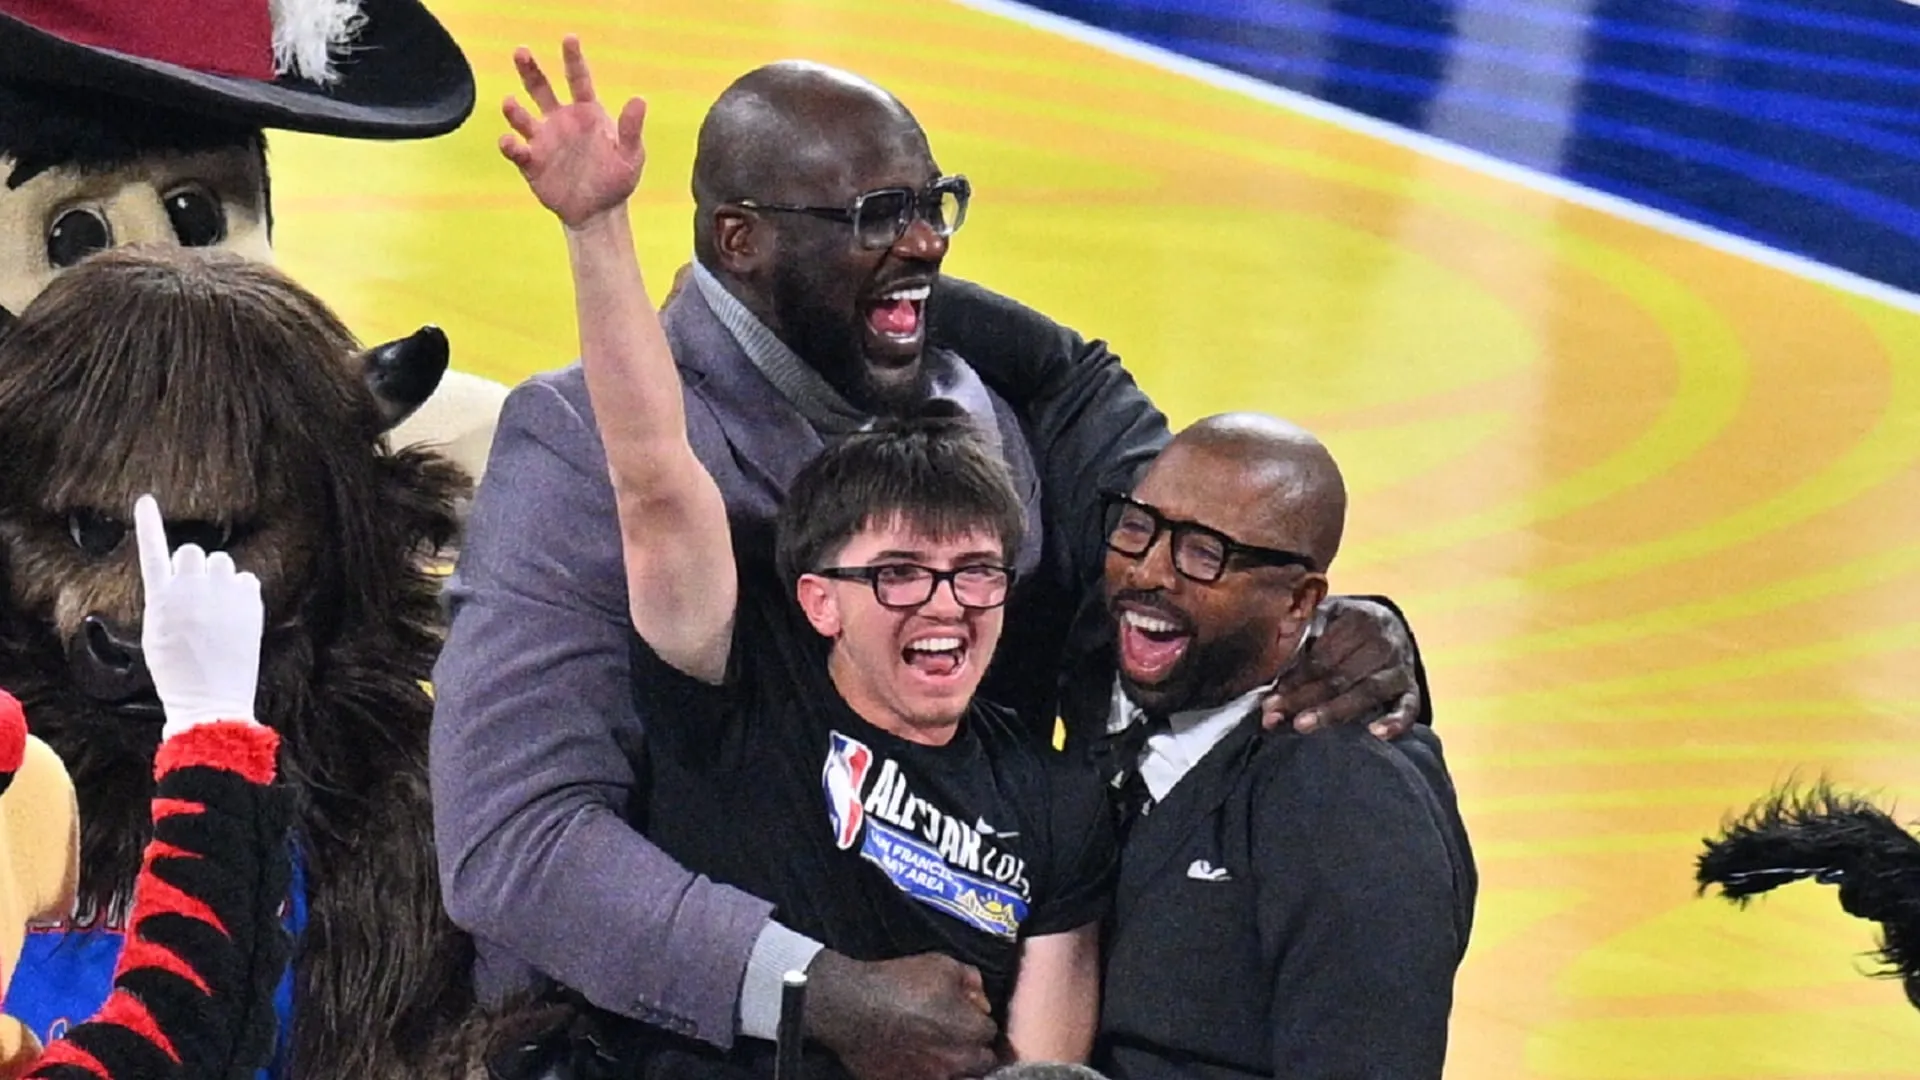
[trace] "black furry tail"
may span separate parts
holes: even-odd
[[[1848,914],[1879,923],[1883,931],[1879,958],[1889,966],[1880,976],[1902,978],[1909,1000],[1920,1009],[1920,840],[1867,800],[1840,792],[1823,782],[1802,793],[1790,787],[1765,798],[1724,828],[1721,838],[1708,840],[1698,861],[1696,877],[1701,893],[1717,884],[1728,899],[1740,903],[1776,887],[1803,879],[1838,885],[1841,905]]]

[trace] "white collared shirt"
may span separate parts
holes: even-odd
[[[1252,712],[1261,698],[1273,689],[1274,683],[1267,683],[1215,708],[1175,712],[1168,717],[1169,730],[1154,735],[1148,739],[1139,764],[1141,777],[1156,802],[1163,800],[1180,779]],[[1146,723],[1143,712],[1127,697],[1116,677],[1108,727],[1108,734],[1115,734],[1136,723]]]

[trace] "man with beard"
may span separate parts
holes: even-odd
[[[662,319],[683,382],[689,439],[736,523],[769,523],[797,473],[830,442],[938,397],[975,419],[1011,472],[1024,505],[1025,532],[1010,559],[1019,586],[1008,601],[1006,638],[980,692],[1049,734],[1064,652],[1094,649],[1100,624],[1096,490],[1127,485],[1166,441],[1165,421],[1106,350],[999,296],[938,276],[952,234],[963,223],[971,187],[937,168],[922,129],[897,99],[855,75],[791,61],[744,75],[714,104],[701,129],[694,174],[696,262]],[[450,591],[453,626],[437,670],[433,757],[437,841],[449,912],[478,939],[480,989],[496,999],[550,977],[604,1008],[725,1047],[738,1035],[773,1036],[783,972],[806,968],[821,946],[774,920],[766,900],[713,882],[668,858],[626,819],[640,787],[625,748],[644,743],[628,682],[629,604],[613,493],[582,370],[576,365],[521,385],[507,402]],[[1345,601],[1319,648],[1290,677],[1274,712],[1333,723],[1368,712],[1388,735],[1412,723],[1424,706],[1410,637],[1382,604]],[[875,1030],[920,991],[899,973],[865,972],[867,993],[832,995],[813,971],[820,1000],[855,1001]],[[519,72],[538,107],[559,105],[524,51]]]
[[[1007,565],[1024,532],[1020,493],[974,421],[943,405],[945,416],[886,422],[831,443],[798,473],[776,518],[773,568],[730,522],[720,488],[693,451],[677,367],[637,266],[627,208],[644,160],[638,99],[615,122],[598,103],[576,38],[563,45],[573,104],[541,101],[541,118],[510,101],[503,152],[565,228],[576,294],[583,370],[604,438],[630,602],[633,692],[644,715],[650,803],[670,811],[654,821],[654,841],[692,868],[773,902],[794,928],[828,945],[812,963],[822,978],[808,1005],[807,1077],[907,1073],[979,1077],[997,1064],[996,1043],[1014,1058],[1083,1059],[1090,1050],[1097,1011],[1098,931],[1116,857],[1109,807],[1096,775],[1031,740],[1009,710],[974,699],[999,642],[1012,575]],[[732,1051],[630,1023],[610,1025],[635,1039],[616,1059],[655,1079],[778,1076],[774,1043],[743,1038]],[[846,995],[888,980],[927,991],[925,999],[896,1001],[890,1025],[844,1024]],[[522,54],[523,80],[542,99],[538,67]]]
[[[1340,472],[1326,449],[1305,431],[1265,416],[1232,415],[1205,419],[1177,435],[1132,494],[1106,496],[1106,581],[1118,672],[1086,681],[1070,696],[1082,722],[1107,724],[1103,753],[1121,797],[1125,839],[1109,937],[1097,1065],[1118,1080],[1167,1077],[1438,1078],[1444,1061],[1454,974],[1466,948],[1477,885],[1475,867],[1438,742],[1424,726],[1388,743],[1350,725],[1317,736],[1261,729],[1259,699],[1308,638],[1342,536],[1346,498]]]

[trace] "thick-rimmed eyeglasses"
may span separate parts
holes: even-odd
[[[1317,561],[1301,553],[1242,543],[1217,530],[1197,523],[1166,518],[1158,509],[1116,492],[1103,492],[1102,497],[1106,547],[1120,554],[1135,558],[1145,557],[1164,532],[1170,536],[1174,567],[1181,575],[1200,583],[1218,582],[1236,558],[1244,564],[1272,566],[1298,566],[1317,571]]]
[[[942,570],[909,563],[890,563],[881,565],[824,568],[814,572],[820,576],[836,580],[865,582],[870,586],[878,603],[887,608],[910,609],[929,603],[941,582],[948,583],[955,599],[961,606],[982,611],[1002,606],[1007,600],[1014,574],[1008,567],[977,564]]]
[[[873,250],[891,248],[917,218],[926,221],[940,237],[951,236],[964,223],[971,194],[970,182],[959,175],[940,178],[920,191],[905,187],[879,189],[858,195],[847,208],[768,203],[750,199],[733,200],[736,205],[757,211],[801,214],[852,225],[858,245]]]

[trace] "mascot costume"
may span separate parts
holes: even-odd
[[[435,865],[425,753],[432,705],[424,685],[439,644],[438,584],[420,557],[448,543],[466,478],[449,460],[425,448],[392,449],[384,437],[391,418],[378,399],[379,351],[363,352],[327,307],[267,265],[230,252],[155,245],[104,250],[58,275],[0,336],[0,677],[73,776],[81,825],[77,900],[58,924],[35,926],[7,990],[6,1008],[44,1042],[106,1005],[114,971],[134,959],[128,911],[137,923],[142,854],[157,837],[149,811],[164,719],[159,668],[144,652],[140,573],[127,509],[152,492],[174,541],[224,553],[258,578],[265,615],[254,716],[277,734],[279,783],[291,792],[293,825],[280,839],[287,879],[282,920],[294,946],[275,993],[274,1077],[308,1080],[462,1076],[486,1055],[491,1021],[477,1016],[470,984],[471,943],[444,915]]]
[[[1840,903],[1847,913],[1879,924],[1883,932],[1878,957],[1885,965],[1879,976],[1900,979],[1910,1003],[1920,1009],[1920,840],[1869,801],[1821,783],[1804,792],[1788,788],[1760,801],[1708,842],[1697,863],[1696,878],[1701,891],[1717,884],[1728,899],[1741,904],[1776,887],[1804,879],[1837,885]]]
[[[435,137],[455,129],[470,114],[475,96],[471,71],[454,41],[417,0],[0,0],[0,323],[19,313],[53,278],[94,252],[134,242],[223,247],[259,261],[270,261],[272,220],[264,128],[355,138],[402,139]],[[483,467],[505,388],[488,380],[446,371],[447,345],[437,330],[430,328],[381,352],[386,370],[374,386],[391,418],[406,420],[391,433],[395,446],[432,443],[477,478]]]
[[[43,1051],[36,1035],[14,1017],[0,1017],[0,1080],[159,1080],[246,1077],[268,1063],[276,1045],[274,992],[286,962],[289,938],[281,929],[280,908],[290,882],[284,844],[292,813],[290,790],[273,785],[278,735],[252,718],[263,621],[258,580],[189,544],[170,557],[157,507],[144,498],[136,511],[145,601],[143,644],[166,716],[156,764],[152,835],[136,882],[128,933],[109,998],[96,1015],[68,1029]],[[28,920],[62,916],[70,909],[79,876],[79,829],[74,788],[57,755],[28,732],[18,700],[0,690],[0,978],[15,970]]]

